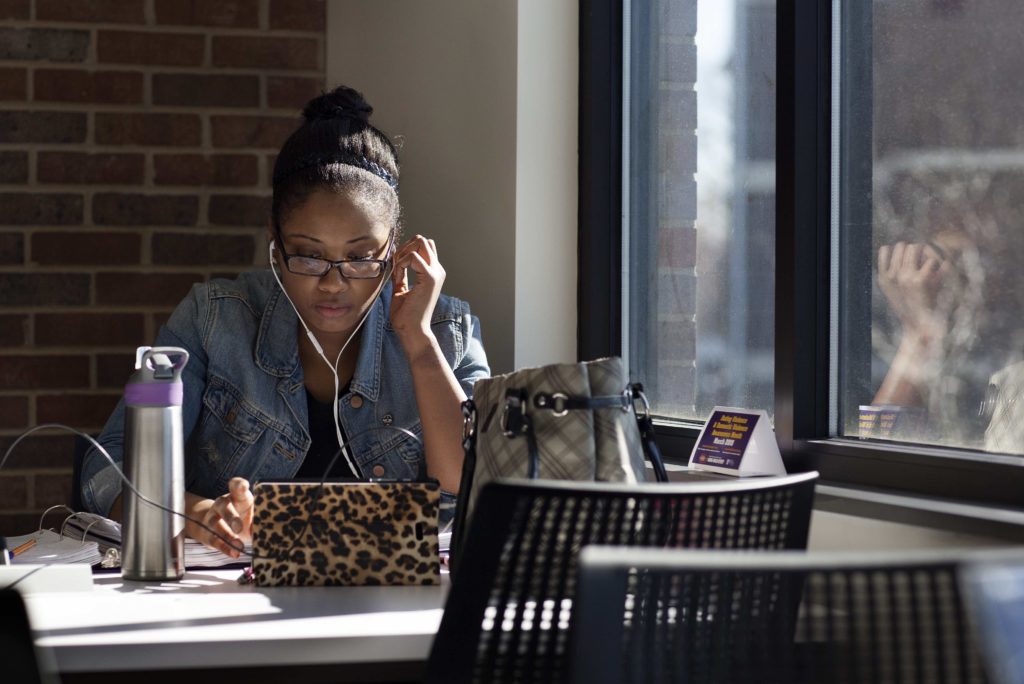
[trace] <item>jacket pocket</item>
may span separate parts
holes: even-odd
[[[225,493],[227,480],[236,475],[252,479],[258,471],[260,466],[256,444],[272,422],[269,417],[244,398],[243,393],[229,382],[216,376],[210,376],[203,398],[204,409],[194,446],[198,452],[200,469],[197,493],[208,495]]]

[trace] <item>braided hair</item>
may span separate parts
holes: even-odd
[[[274,165],[272,180],[273,194],[271,211],[274,231],[279,234],[282,223],[293,209],[299,206],[318,190],[349,193],[377,216],[381,216],[397,234],[400,227],[400,205],[398,195],[399,168],[395,146],[384,133],[368,122],[373,109],[357,90],[340,85],[332,91],[321,94],[307,103],[302,112],[304,121],[284,143]]]

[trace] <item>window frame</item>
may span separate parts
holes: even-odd
[[[832,185],[833,123],[832,118],[833,6],[842,13],[843,27],[870,20],[870,3],[846,2],[805,2],[777,0],[775,400],[775,431],[788,471],[819,470],[824,484],[1020,510],[1024,484],[1024,457],[963,449],[884,442],[866,442],[837,436],[831,410],[833,319],[833,256],[832,231]],[[622,149],[623,0],[580,0],[578,335],[579,360],[621,354],[622,272]],[[685,463],[701,426],[659,419],[656,425],[662,449],[670,462]],[[840,128],[836,143],[842,164],[859,163],[850,151],[863,142],[863,130],[856,139]],[[857,211],[855,206],[840,205],[840,211]],[[870,79],[870,69],[854,72]]]

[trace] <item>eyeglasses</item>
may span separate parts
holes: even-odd
[[[349,279],[371,279],[380,277],[384,272],[393,248],[393,241],[390,236],[386,254],[384,259],[351,259],[334,261],[315,257],[309,257],[287,253],[283,246],[283,238],[280,242],[286,268],[292,273],[298,275],[322,278],[328,274],[332,268],[337,268],[342,277]]]

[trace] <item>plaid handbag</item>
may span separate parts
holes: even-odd
[[[464,443],[465,454],[452,545],[455,553],[482,484],[501,477],[506,477],[623,482],[646,482],[645,456],[651,461],[657,480],[667,482],[667,475],[657,447],[642,385],[627,383],[621,358],[610,357],[587,362],[559,364],[524,369],[475,382],[473,397],[462,404],[465,421]],[[635,400],[642,400],[644,411],[637,414]]]

